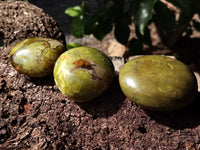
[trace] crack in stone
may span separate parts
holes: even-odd
[[[71,72],[78,68],[84,69],[89,71],[91,75],[92,80],[99,80],[103,79],[99,77],[96,72],[94,66],[96,66],[96,64],[95,63],[91,63],[88,61],[83,59],[79,59],[76,61],[72,63],[75,65],[71,70]]]

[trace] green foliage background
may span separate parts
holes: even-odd
[[[166,47],[171,48],[183,34],[185,32],[185,37],[188,38],[192,33],[192,27],[193,27],[200,32],[200,24],[199,20],[192,20],[193,15],[197,13],[200,17],[200,7],[199,0],[97,0],[98,9],[94,13],[89,9],[87,0],[83,0],[81,5],[73,7],[67,8],[65,13],[72,17],[73,17],[73,27],[72,34],[77,37],[82,37],[85,35],[93,34],[98,40],[102,40],[108,33],[114,29],[114,34],[116,39],[121,43],[129,47],[130,51],[133,55],[142,53],[142,47],[144,43],[150,46],[152,45],[150,34],[150,30],[147,26],[152,22],[154,22],[157,28],[161,40]],[[137,37],[130,39],[130,25],[134,22],[136,29],[136,33]],[[169,8],[167,4],[171,4],[181,11],[178,18],[176,12]]]

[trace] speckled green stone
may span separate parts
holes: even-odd
[[[43,77],[49,75],[53,72],[54,65],[56,61],[60,54],[62,54],[65,50],[65,46],[64,48],[63,44],[56,40],[49,38],[35,37],[37,38],[33,38],[27,39],[19,43],[13,47],[10,53],[9,58],[12,65],[18,72],[26,75],[32,77]]]
[[[187,66],[181,62],[175,59],[169,58],[164,56],[152,55],[148,55],[146,56],[142,56],[129,61],[121,69],[119,75],[119,82],[122,90],[127,97],[134,102],[139,105],[147,109],[158,111],[172,111],[177,110],[183,108],[189,104],[194,98],[197,91],[197,82],[195,77],[193,73],[189,70]]]
[[[84,102],[89,101],[97,97],[103,93],[109,86],[114,76],[114,67],[112,63],[108,57],[105,54],[98,50],[90,47],[82,46],[84,47],[79,47],[71,49],[62,54],[58,59],[55,65],[54,70],[54,77],[56,84],[61,92],[67,97],[70,99],[80,102]],[[75,63],[80,60],[84,60],[86,62],[91,64],[91,66],[86,67],[76,66]]]

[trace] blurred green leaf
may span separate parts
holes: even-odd
[[[144,53],[143,48],[143,44],[141,40],[139,39],[134,38],[132,39],[131,40],[129,43],[128,47],[131,55],[143,55]]]
[[[199,21],[195,19],[194,21],[193,19],[193,25],[196,30],[200,32],[200,21]]]
[[[143,0],[140,4],[139,10],[137,12],[136,17],[135,15],[136,19],[135,17],[136,26],[139,30],[142,35],[144,35],[144,32],[146,27],[148,23],[152,18],[152,10],[154,6],[157,1],[158,0]]]
[[[100,19],[99,16],[96,15],[92,16],[94,15],[91,16],[85,20],[84,24],[85,28],[84,30],[85,34],[93,34],[97,25],[98,25],[99,19]]]
[[[69,43],[71,44],[67,44],[67,49],[70,49],[82,46],[80,43]]]
[[[145,28],[144,35],[141,34],[137,28],[136,30],[136,34],[138,38],[138,40],[139,38],[141,42],[150,46],[152,46],[151,35],[150,34],[150,30],[147,28]]]
[[[110,24],[107,22],[98,22],[98,23],[95,29],[94,33],[93,33],[96,38],[101,41],[102,39],[103,41],[103,39],[112,29],[112,24]]]
[[[65,10],[65,12],[66,14],[72,17],[77,17],[82,15],[83,13],[83,11],[82,6],[76,6],[68,8]]]
[[[170,11],[170,9],[166,6],[167,5],[159,1],[155,4],[155,9],[156,15],[155,13],[154,21],[157,22],[160,28],[167,33],[168,36],[171,35],[174,30],[176,21],[175,20],[175,16],[174,12]]]
[[[106,35],[112,30],[113,26],[113,24],[111,20],[106,20],[101,16],[94,16],[96,17],[92,17],[86,20],[84,25],[85,27],[85,31],[84,29],[85,34],[93,34],[98,40],[102,40],[105,36]]]
[[[73,20],[73,27],[72,34],[78,38],[79,38],[83,37],[84,33],[84,22],[82,16],[78,17],[74,17]]]

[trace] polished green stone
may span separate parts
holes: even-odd
[[[71,49],[62,54],[58,59],[55,65],[54,70],[54,76],[55,82],[59,89],[64,95],[70,99],[80,102],[85,102],[93,99],[97,97],[103,93],[109,86],[114,76],[114,67],[112,63],[108,57],[102,52],[96,49],[90,47],[82,46],[84,47],[79,47]]]
[[[129,61],[121,69],[119,75],[119,82],[122,90],[127,97],[134,102],[139,105],[147,109],[159,111],[172,111],[177,110],[183,108],[193,101],[194,98],[197,91],[197,83],[196,79],[194,75],[188,68],[185,64],[175,59],[163,56],[153,55],[149,55],[145,56],[142,56]]]
[[[24,40],[13,47],[10,53],[9,58],[12,65],[18,72],[26,75],[32,77],[41,77],[49,75],[54,72],[53,71],[54,65],[56,61],[60,54],[62,54],[65,50],[65,48],[62,43],[56,40],[49,38],[35,37],[37,38],[32,38]]]

